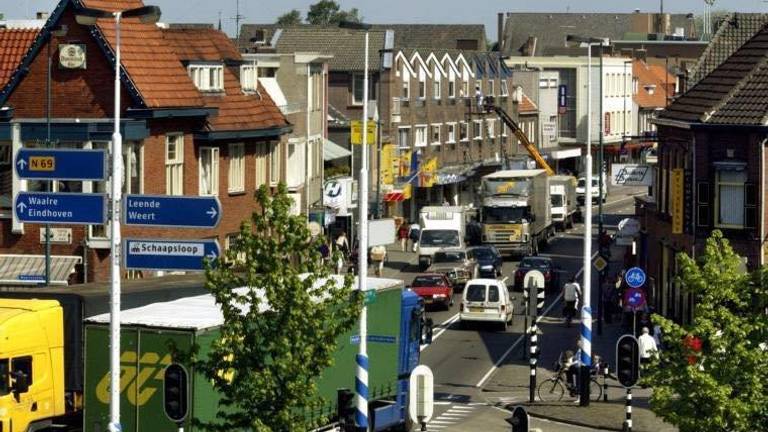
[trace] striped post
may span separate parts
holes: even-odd
[[[359,353],[356,357],[357,371],[355,380],[356,400],[356,408],[355,418],[357,427],[361,431],[368,431],[368,417],[367,413],[368,397],[368,356]]]
[[[603,401],[606,402],[608,401],[608,390],[607,379],[609,372],[609,366],[607,362],[604,362],[603,377]]]
[[[631,388],[626,388],[626,400],[625,404],[626,406],[626,410],[625,431],[630,432],[632,431],[632,392]]]
[[[528,329],[529,299],[529,287],[524,285],[523,289],[524,303],[523,311],[524,319],[524,329]],[[526,358],[527,352],[525,345],[525,338],[523,341],[523,348],[521,351],[523,360]]]
[[[531,289],[530,297],[525,297],[530,301],[535,301],[536,306],[532,318],[532,324],[529,330],[530,334],[530,381],[529,398],[530,402],[535,402],[535,395],[537,368],[537,363],[539,355],[538,344],[538,329],[537,322],[543,311],[545,300],[545,289],[539,289],[535,282]],[[535,294],[535,300],[532,298]]]
[[[589,384],[591,379],[590,374],[592,361],[591,356],[592,324],[592,308],[585,305],[582,309],[581,340],[582,345],[581,350],[581,360],[582,364],[580,372],[580,406],[588,406],[590,397],[589,392]]]

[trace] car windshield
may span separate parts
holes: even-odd
[[[577,187],[584,188],[586,184],[586,180],[583,178],[579,178],[581,179],[578,179]]]
[[[436,263],[452,263],[459,262],[463,261],[466,257],[466,253],[459,251],[444,251],[435,253],[433,261]]]
[[[486,223],[520,223],[524,219],[528,219],[528,207],[483,207],[483,221]]]
[[[460,246],[459,231],[451,230],[426,230],[428,231],[423,231],[420,240],[420,246],[425,247],[437,247]]]
[[[476,258],[479,260],[491,260],[495,258],[493,251],[489,248],[478,248],[473,250]]]
[[[436,276],[422,276],[415,278],[412,284],[412,287],[427,287],[440,286],[444,286],[443,280],[441,276],[434,275]]]
[[[550,261],[545,259],[537,258],[524,258],[520,263],[520,268],[526,269],[549,270],[550,266]]]
[[[469,285],[465,291],[465,301],[480,302],[485,301],[485,297],[486,285]]]
[[[563,196],[561,195],[551,195],[551,205],[554,206],[559,207],[563,206]]]

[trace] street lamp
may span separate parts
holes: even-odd
[[[588,49],[587,114],[587,137],[585,163],[586,178],[585,185],[584,251],[583,262],[583,301],[581,313],[581,359],[580,382],[581,386],[580,397],[580,405],[589,406],[589,385],[591,361],[591,344],[592,314],[590,301],[591,293],[591,267],[592,245],[592,168],[591,139],[592,121],[591,117],[592,105],[592,59],[591,54],[592,46],[604,44],[602,39],[592,38],[573,35],[567,35],[566,40],[573,43],[586,44]]]
[[[118,432],[122,429],[120,423],[120,294],[121,290],[120,279],[120,244],[121,240],[120,221],[120,207],[122,188],[122,137],[120,131],[120,70],[121,66],[120,47],[120,22],[122,18],[137,18],[141,23],[150,24],[156,23],[162,14],[158,6],[146,6],[120,11],[111,11],[89,8],[80,8],[75,11],[77,24],[88,26],[96,25],[98,19],[114,19],[115,23],[116,38],[114,48],[115,56],[114,103],[114,131],[112,137],[112,163],[110,200],[111,204],[111,240],[110,263],[111,270],[110,299],[110,415],[109,432]]]
[[[359,174],[358,201],[359,210],[358,277],[358,285],[360,293],[365,295],[367,274],[368,224],[368,158],[369,150],[367,146],[368,102],[369,91],[368,87],[369,49],[369,31],[372,25],[359,22],[341,21],[338,26],[341,28],[365,31],[365,40],[364,47],[365,53],[363,83],[363,108],[361,166]],[[367,308],[364,303],[361,313],[359,333],[360,339],[359,352],[356,358],[356,412],[355,416],[357,428],[361,431],[368,431],[368,367],[367,344]]]

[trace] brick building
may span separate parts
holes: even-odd
[[[768,217],[765,206],[766,168],[766,143],[768,104],[764,90],[768,77],[768,59],[763,48],[768,42],[768,27],[763,27],[722,63],[660,113],[655,122],[658,128],[659,143],[656,182],[658,190],[657,196],[637,199],[637,213],[642,226],[639,264],[647,269],[652,279],[651,300],[657,311],[676,320],[686,322],[691,320],[695,306],[693,297],[680,289],[673,280],[678,270],[674,255],[681,252],[694,256],[700,253],[712,230],[721,230],[739,254],[746,258],[745,267],[754,270],[765,263],[765,228]]]
[[[123,228],[123,237],[188,239],[217,238],[223,249],[254,209],[253,191],[262,184],[273,185],[285,177],[285,136],[291,126],[264,89],[252,85],[249,92],[241,81],[242,58],[234,44],[222,33],[212,29],[166,29],[125,18],[121,27],[121,127],[124,143],[124,192],[167,195],[216,195],[222,203],[222,221],[215,230]],[[96,26],[81,26],[75,20],[76,5],[114,10],[143,6],[142,1],[60,0],[42,29],[14,35],[0,29],[0,60],[0,77],[7,77],[0,89],[0,104],[3,108],[0,128],[0,261],[1,278],[8,284],[26,274],[38,275],[42,268],[42,225],[19,223],[12,210],[13,196],[20,191],[45,190],[44,182],[18,179],[11,163],[20,148],[46,146],[46,84],[48,53],[52,56],[50,145],[65,148],[110,148],[113,120],[114,50],[115,28],[112,20],[100,20]],[[56,226],[52,255],[57,283],[106,280],[109,266],[109,231],[106,226]],[[108,182],[66,182],[51,182],[55,192],[108,192]]]

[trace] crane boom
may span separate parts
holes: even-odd
[[[527,136],[515,121],[500,107],[492,104],[492,98],[486,98],[491,100],[486,102],[491,102],[485,104],[486,111],[494,111],[501,119],[512,131],[516,137],[523,145],[536,162],[540,168],[545,170],[548,176],[551,176],[555,174],[554,170],[547,163],[533,143],[530,142]]]

